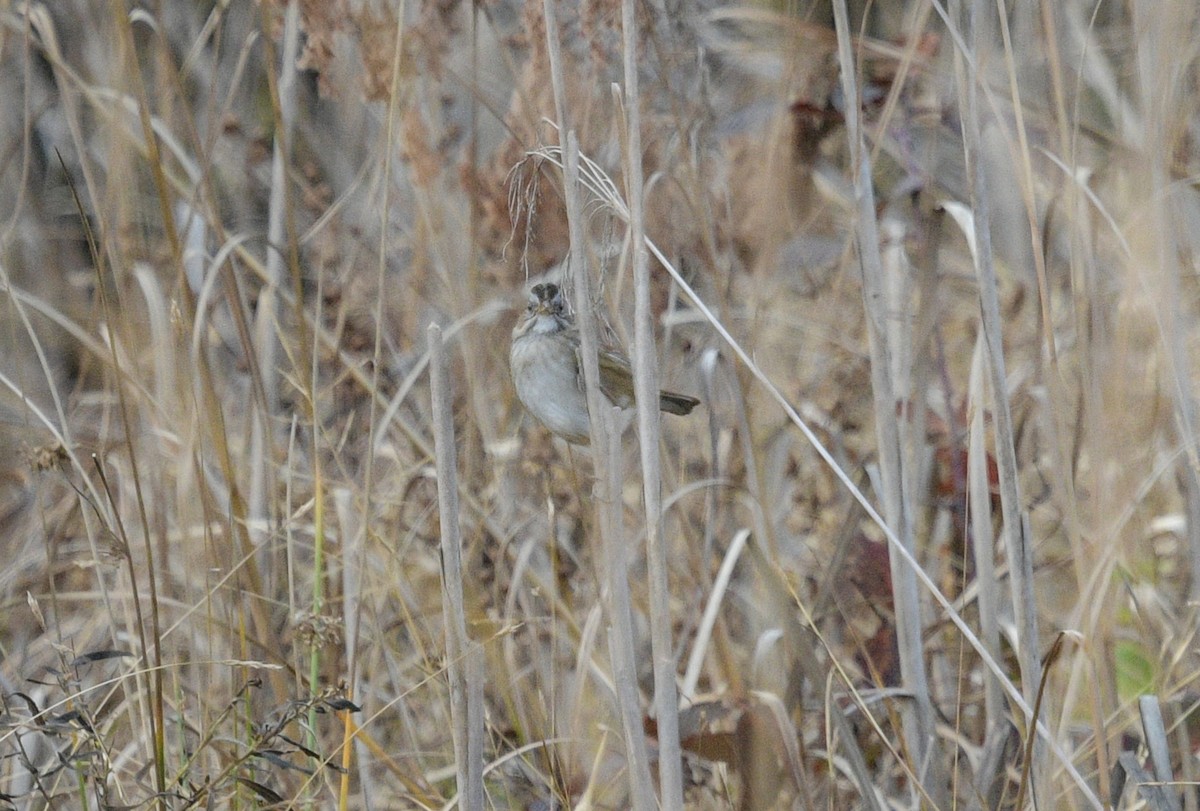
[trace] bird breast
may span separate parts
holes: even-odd
[[[553,432],[576,444],[586,444],[589,438],[589,428],[586,398],[580,386],[575,350],[572,342],[535,329],[527,331],[519,340],[513,341],[510,353],[510,361],[515,388],[525,408]]]

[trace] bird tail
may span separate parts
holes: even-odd
[[[701,402],[696,398],[671,392],[660,392],[660,409],[665,412],[677,415],[687,415]]]

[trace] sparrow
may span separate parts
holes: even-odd
[[[586,445],[590,442],[589,420],[582,365],[580,335],[561,290],[557,284],[545,283],[532,287],[527,306],[513,329],[510,356],[511,375],[518,396],[527,411],[556,435],[573,444]],[[626,355],[612,348],[601,348],[598,356],[601,392],[612,405],[622,408],[635,407],[634,386],[631,363]],[[696,398],[663,390],[659,396],[659,410],[676,415],[687,415],[701,402]]]

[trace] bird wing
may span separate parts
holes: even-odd
[[[599,353],[599,368],[601,389],[609,400],[614,404],[622,408],[630,408],[635,404],[631,364],[624,356],[602,348]]]
[[[598,360],[601,392],[615,405],[622,408],[631,408],[635,403],[633,389],[632,372],[630,362],[620,354],[606,349],[601,349],[598,354]],[[583,367],[582,350],[579,344],[575,348],[578,372],[578,383],[581,391],[585,390]]]

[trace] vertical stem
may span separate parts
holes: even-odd
[[[1003,333],[991,239],[989,202],[987,177],[981,157],[982,141],[980,122],[982,114],[979,103],[977,66],[981,49],[980,23],[984,2],[972,2],[968,15],[966,37],[973,53],[966,65],[966,86],[967,108],[963,123],[971,186],[971,202],[978,264],[981,317],[990,373],[996,451],[1005,539],[1009,558],[1012,599],[1020,637],[1022,686],[1026,700],[1032,705],[1040,671],[1037,646],[1036,613],[1032,590],[1032,552],[1024,532],[1011,412],[1007,396],[1007,375],[1003,349]]]
[[[985,368],[987,361],[981,339],[977,339],[970,375],[971,416],[969,430],[968,476],[969,480],[969,507],[973,554],[976,567],[976,580],[979,586],[980,641],[992,655],[999,660],[1001,653],[998,620],[999,614],[998,583],[995,572],[995,552],[991,504],[991,492],[988,471],[984,412],[989,395]],[[1003,719],[1006,711],[1002,689],[994,673],[984,670],[986,730],[990,730]]]
[[[554,0],[543,0],[548,50],[563,155],[564,187],[570,242],[570,273],[574,283],[583,368],[590,422],[590,436],[596,480],[598,521],[610,582],[610,651],[626,749],[632,804],[637,811],[652,811],[656,805],[640,714],[633,639],[632,607],[628,587],[624,544],[621,537],[620,469],[619,436],[614,437],[611,407],[600,390],[596,318],[591,309],[592,298],[587,260],[585,217],[580,198],[578,139],[570,124]]]
[[[482,749],[483,717],[480,708],[469,707],[472,697],[481,698],[481,690],[468,688],[468,671],[478,679],[481,675],[481,664],[466,631],[463,591],[461,539],[457,475],[457,463],[451,392],[447,380],[446,360],[440,327],[432,323],[428,329],[432,403],[440,526],[441,532],[443,621],[450,688],[453,740],[455,752],[460,808],[472,811],[482,811],[484,804],[482,773]]]
[[[891,310],[884,286],[869,153],[866,147],[859,114],[859,101],[846,0],[837,0],[833,5],[847,127],[858,216],[855,229],[863,279],[863,296],[867,318],[878,449],[882,487],[883,515],[905,549],[915,558],[911,505],[906,504],[902,460],[886,320]],[[893,583],[898,643],[903,683],[914,693],[912,709],[905,712],[905,735],[919,774],[930,774],[925,783],[940,806],[943,788],[937,755],[932,754],[935,743],[935,720],[923,654],[919,594],[915,573],[906,565],[895,546],[888,546]]]
[[[287,237],[286,229],[288,198],[287,170],[290,160],[291,139],[296,116],[296,61],[299,50],[299,3],[293,0],[287,6],[284,14],[283,43],[279,56],[279,118],[272,156],[267,245],[265,261],[266,277],[257,299],[254,338],[263,393],[263,401],[251,420],[250,482],[248,503],[250,532],[255,545],[260,546],[271,533],[267,527],[268,497],[271,488],[267,481],[273,443],[271,435],[274,418],[279,410],[278,373],[280,346],[278,319],[280,308],[280,291],[284,282],[286,266],[283,250]],[[269,579],[273,571],[265,556],[260,555],[260,563]]]
[[[593,424],[603,423],[602,433],[608,444],[602,447],[593,444],[595,460],[606,457],[602,467],[604,479],[598,482],[599,496],[597,500],[611,608],[609,615],[609,650],[613,668],[613,678],[625,745],[632,807],[638,811],[655,811],[657,805],[649,765],[649,756],[643,729],[640,695],[638,686],[631,599],[628,577],[628,547],[622,532],[623,507],[620,501],[621,485],[621,437],[614,425],[614,409],[606,406],[596,414]]]
[[[651,310],[648,254],[644,238],[643,187],[640,122],[640,97],[638,79],[638,43],[634,0],[622,0],[622,23],[624,42],[625,105],[628,128],[626,179],[635,291],[635,336],[633,366],[638,418],[640,455],[642,470],[650,601],[650,622],[658,738],[660,751],[659,770],[661,804],[664,811],[677,811],[682,808],[682,763],[680,751],[676,670],[672,641],[667,555],[662,537],[659,408],[659,379]]]
[[[583,212],[579,198],[579,150],[575,133],[572,129],[565,134],[564,173],[571,245],[571,268],[578,298],[583,303],[578,312],[595,472],[600,531],[610,583],[610,651],[626,749],[633,807],[639,811],[651,811],[656,805],[645,738],[642,729],[637,675],[631,600],[628,583],[626,549],[622,530],[620,437],[613,422],[613,409],[602,393],[599,382],[597,328],[591,308],[590,278],[587,270]]]
[[[1027,703],[1032,709],[1040,673],[1036,609],[1033,587],[1032,550],[1022,511],[1012,419],[1008,399],[1007,376],[1003,348],[1003,333],[991,237],[988,180],[983,161],[978,66],[984,46],[982,31],[987,4],[984,0],[973,0],[967,9],[964,36],[967,46],[963,92],[966,108],[962,117],[963,135],[967,161],[979,288],[981,325],[987,354],[987,367],[990,373],[996,456],[1000,490],[1003,536],[1010,568],[1010,591],[1017,628],[1022,692]],[[1032,778],[1035,786],[1043,785],[1044,768],[1036,768]],[[1045,759],[1039,755],[1035,759],[1035,766]]]

